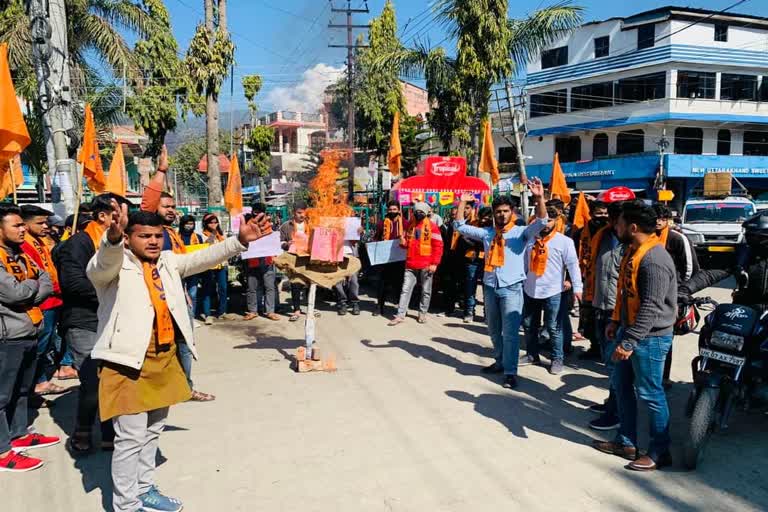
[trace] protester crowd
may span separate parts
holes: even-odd
[[[162,495],[154,482],[155,454],[170,406],[186,401],[210,401],[216,398],[195,388],[191,373],[196,354],[193,331],[199,321],[209,324],[228,315],[228,261],[247,249],[248,243],[277,230],[284,251],[289,249],[296,233],[310,233],[305,204],[294,205],[291,219],[279,226],[269,223],[264,204],[254,204],[236,236],[227,237],[216,214],[207,213],[198,232],[193,216],[178,216],[174,199],[155,181],[147,188],[138,211],[128,213],[128,200],[115,194],[100,194],[65,222],[38,206],[0,205],[0,316],[3,341],[0,345],[0,471],[24,472],[44,465],[27,451],[57,444],[61,439],[33,431],[28,410],[37,397],[66,391],[54,380],[79,378],[76,420],[66,445],[72,455],[85,455],[97,449],[111,451],[115,511],[180,510],[181,501]],[[668,208],[605,193],[589,202],[589,222],[575,229],[571,210],[561,197],[547,200],[541,181],[529,185],[534,213],[521,212],[511,197],[496,197],[490,207],[479,207],[473,194],[465,194],[446,220],[440,219],[425,202],[414,203],[411,218],[406,219],[398,202],[391,201],[373,233],[373,241],[393,241],[404,250],[405,259],[370,267],[377,278],[374,315],[385,315],[387,299],[399,292],[395,313],[387,323],[394,328],[406,321],[414,291],[418,291],[416,322],[428,323],[433,292],[441,297],[438,315],[457,315],[466,323],[477,321],[478,287],[482,289],[485,321],[494,349],[494,362],[481,371],[501,375],[504,388],[516,388],[519,366],[543,364],[543,355],[553,376],[562,373],[575,336],[589,340],[590,348],[579,357],[601,360],[610,376],[607,400],[591,408],[600,415],[589,426],[597,430],[617,430],[613,441],[594,441],[595,449],[631,460],[628,468],[644,472],[670,464],[669,412],[663,382],[668,377],[678,286],[698,272],[697,260],[686,237],[672,228]],[[259,318],[280,322],[277,273],[273,256],[243,260],[246,301],[245,322]],[[338,315],[361,315],[359,276],[353,275],[334,286]],[[650,412],[649,449],[641,456],[637,444],[637,399],[648,404]],[[301,319],[304,284],[290,283],[289,322]],[[361,256],[358,241],[346,241],[344,254]],[[570,318],[579,312],[576,331]],[[101,432],[94,437],[97,416]],[[521,331],[526,342],[521,354]]]

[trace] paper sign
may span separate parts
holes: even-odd
[[[189,245],[185,247],[185,251],[186,253],[190,253],[198,251],[206,248],[209,247],[209,243],[200,243],[202,244],[197,244]]]
[[[400,193],[399,196],[399,201],[401,205],[409,205],[411,202],[411,197],[410,193]]]
[[[406,249],[400,246],[399,240],[391,240],[387,241],[366,243],[366,248],[369,258],[371,266],[379,265],[393,262],[404,261],[406,260]]]
[[[424,193],[422,192],[413,192],[411,198],[412,196],[412,202],[416,203],[417,202],[424,202]]]
[[[427,192],[426,195],[426,202],[431,206],[438,204],[439,198],[439,196],[437,192]]]
[[[250,243],[247,251],[241,254],[241,259],[250,259],[264,257],[276,256],[282,253],[279,232],[273,232],[271,234]]]
[[[346,217],[344,240],[359,240],[360,238],[359,230],[361,227],[361,219],[358,217]]]
[[[439,193],[439,201],[440,205],[444,205],[443,206],[452,204],[454,201],[454,193],[451,191],[444,191]]]

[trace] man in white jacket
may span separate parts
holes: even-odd
[[[161,495],[154,481],[155,459],[160,434],[163,430],[170,405],[189,400],[191,392],[176,354],[178,342],[185,341],[196,358],[191,319],[188,313],[182,278],[201,272],[245,250],[249,243],[269,233],[272,229],[263,214],[241,224],[239,235],[204,250],[188,254],[175,254],[171,251],[163,251],[163,221],[157,214],[143,211],[128,214],[126,206],[113,201],[113,210],[110,226],[102,238],[97,252],[88,264],[87,273],[97,292],[99,302],[97,338],[91,357],[101,362],[99,393],[101,421],[112,420],[116,432],[114,453],[112,458],[113,504],[115,512],[157,511],[174,512],[182,509],[181,501]]]

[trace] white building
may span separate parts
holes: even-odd
[[[532,158],[528,160],[528,174],[549,180],[554,153],[558,154],[570,186],[580,190],[600,190],[623,184],[652,195],[651,188],[662,160],[664,175],[679,200],[684,199],[705,173],[727,169],[754,193],[768,190],[768,18],[677,7],[665,7],[630,16],[585,24],[547,49],[527,68],[528,118],[524,153]],[[515,156],[505,141],[497,140],[502,162]],[[665,138],[668,142],[663,159],[659,156],[659,141]]]

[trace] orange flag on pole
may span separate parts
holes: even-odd
[[[589,207],[586,200],[584,193],[580,192],[578,196],[577,202],[574,214],[573,226],[579,229],[583,228],[591,219],[591,216],[589,212]]]
[[[109,173],[106,180],[105,192],[110,192],[125,197],[127,190],[126,170],[124,157],[122,148],[122,144],[118,142],[110,167]]]
[[[11,76],[7,55],[7,43],[1,43],[0,48],[0,161],[8,161],[20,153],[29,145],[31,141],[23,115],[17,99]]]
[[[83,168],[83,174],[92,192],[100,194],[104,192],[106,184],[106,178],[103,171],[98,145],[96,130],[93,115],[90,104],[86,104],[84,115],[84,132],[80,151],[78,155],[78,163],[82,164]]]
[[[13,194],[18,187],[22,184],[24,180],[20,157],[18,154],[9,160],[4,160],[0,161],[0,201],[6,198],[9,194]]]
[[[492,136],[492,132],[490,120],[485,120],[484,135],[479,166],[479,170],[490,174],[493,185],[495,185],[500,181],[498,165],[495,156],[495,149]]]
[[[400,114],[397,110],[394,115],[390,143],[390,149],[388,155],[388,166],[390,171],[393,176],[399,176],[401,172],[402,158],[402,149],[400,141],[399,130]]]
[[[239,215],[243,209],[242,184],[238,160],[236,154],[232,154],[231,165],[227,184],[224,195],[224,200],[225,208],[234,216]]]
[[[569,204],[571,200],[570,191],[567,186],[565,177],[560,164],[558,153],[555,153],[554,158],[551,178],[550,183],[550,192],[551,198],[560,198],[565,204]]]

